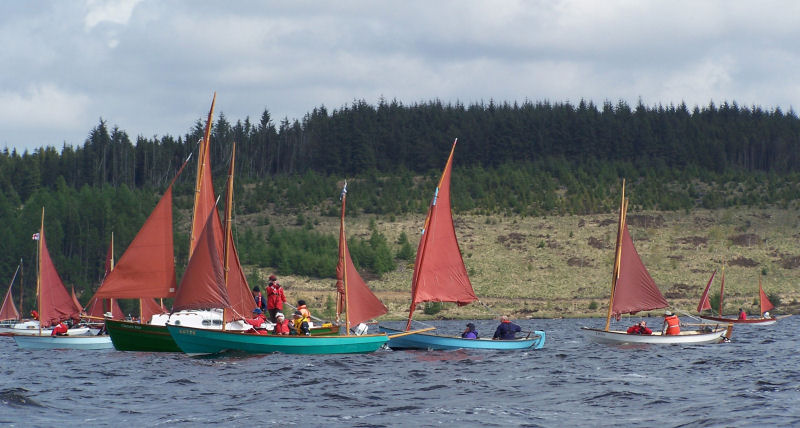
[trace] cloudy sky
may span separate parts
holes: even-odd
[[[250,116],[255,122],[266,108],[275,120],[299,118],[318,105],[333,110],[360,98],[374,105],[381,97],[409,104],[434,99],[455,103],[549,100],[553,102],[604,101],[669,105],[684,102],[691,106],[728,101],[768,109],[796,110],[800,99],[800,2],[592,0],[468,1],[258,1],[122,0],[44,1],[0,1],[0,147],[30,149],[43,146],[82,145],[91,129],[103,119],[134,137],[181,136],[208,111],[213,92],[217,91],[217,110],[233,121]]]

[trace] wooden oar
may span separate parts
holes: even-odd
[[[433,330],[437,327],[430,327],[424,329],[416,330],[400,333],[389,335],[388,336],[390,339],[403,336],[424,332]]]

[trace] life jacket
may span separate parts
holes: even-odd
[[[254,295],[254,300],[257,308],[263,308],[265,302],[261,292],[258,292],[258,293]]]
[[[290,332],[289,323],[288,319],[287,321],[285,318],[283,322],[276,322],[274,328],[273,333],[276,334],[281,334],[288,335]]]
[[[667,322],[667,326],[666,335],[676,335],[680,334],[680,321],[676,315],[673,315],[665,317],[665,321]]]
[[[261,326],[266,320],[263,314],[259,314],[256,318],[252,319],[246,319],[245,321],[250,325],[251,325],[256,328]]]
[[[65,335],[68,331],[68,327],[62,322],[55,326],[52,331],[51,336]]]
[[[304,315],[303,317],[295,319],[293,322],[296,334],[299,335],[303,335],[308,331],[310,331],[309,328],[308,317],[307,319]],[[305,324],[306,330],[306,331],[303,331],[303,324]]]
[[[305,321],[309,321],[311,317],[310,311],[307,309],[307,305],[302,305],[298,306],[297,310],[301,312]]]

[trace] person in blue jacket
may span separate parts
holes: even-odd
[[[508,340],[512,340],[516,339],[516,333],[521,331],[521,327],[519,325],[512,323],[506,315],[501,316],[501,323],[497,328],[493,336],[493,339]]]
[[[461,338],[470,339],[477,339],[478,337],[478,333],[474,324],[470,322],[466,324],[466,328],[462,334]]]

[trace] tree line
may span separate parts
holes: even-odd
[[[408,105],[382,100],[375,106],[360,100],[332,111],[319,106],[300,120],[274,122],[266,110],[255,124],[248,118],[232,123],[221,113],[212,127],[212,162],[217,189],[221,190],[233,141],[237,143],[236,211],[240,214],[261,213],[266,223],[272,215],[298,215],[296,225],[259,234],[244,226],[236,234],[244,263],[278,269],[280,273],[332,276],[336,258],[336,237],[315,233],[312,221],[302,218],[311,213],[338,217],[338,197],[342,179],[349,179],[348,216],[424,214],[454,137],[458,137],[452,186],[454,211],[488,215],[548,215],[608,212],[616,209],[620,177],[627,177],[633,194],[632,209],[688,210],[696,207],[789,206],[800,198],[798,147],[800,140],[800,121],[795,113],[727,104],[690,108],[685,105],[649,107],[614,104],[526,102],[521,104],[444,104],[438,101]],[[25,290],[30,297],[34,291],[35,246],[30,235],[39,228],[41,209],[45,206],[45,227],[51,252],[63,278],[87,297],[99,282],[112,231],[118,254],[126,247],[186,158],[195,151],[204,127],[199,119],[184,136],[137,137],[135,142],[119,127],[110,128],[102,118],[81,147],[43,147],[28,153],[5,149],[0,155],[0,249],[0,278],[10,278],[20,258],[26,259]],[[349,243],[358,266],[378,275],[394,268],[393,259],[411,259],[409,242],[389,242],[374,228],[370,238]],[[194,162],[190,162],[175,187],[176,262],[185,267],[188,244],[185,230],[192,201]]]

